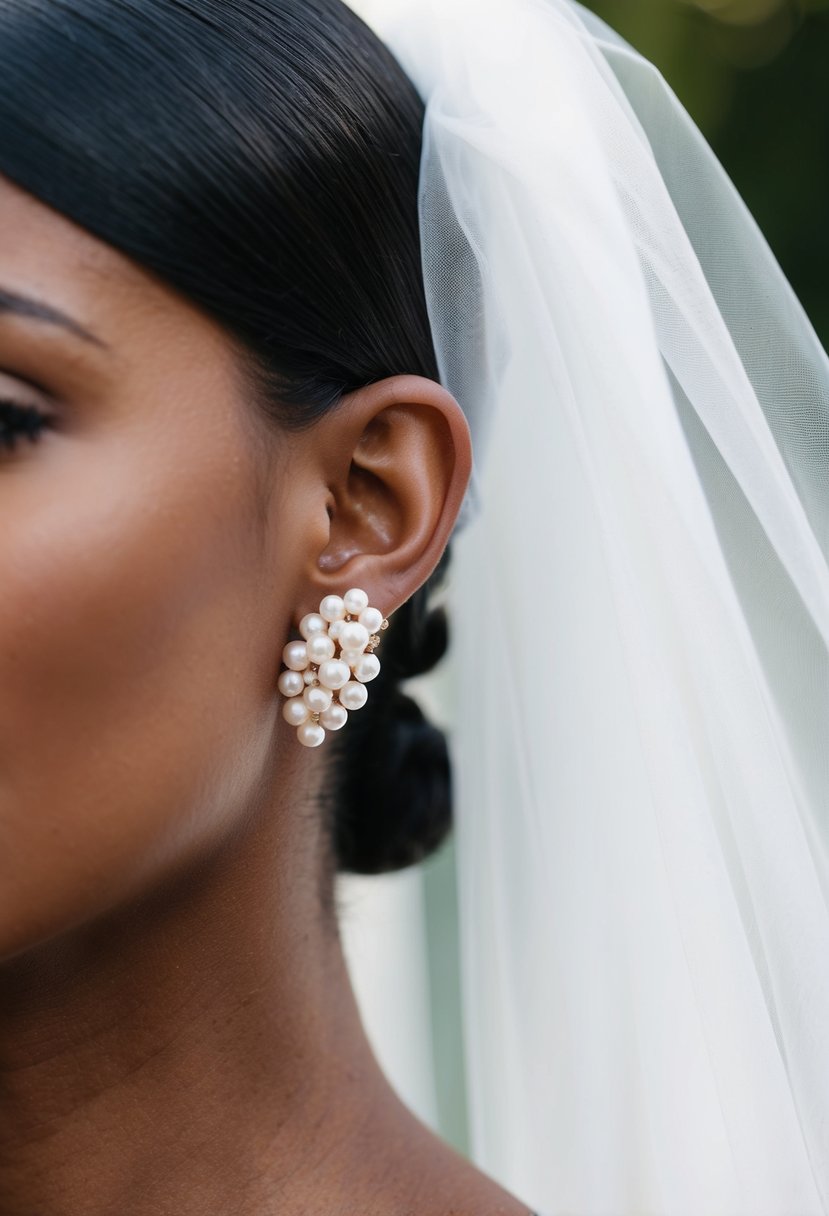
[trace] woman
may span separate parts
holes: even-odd
[[[437,379],[420,277],[416,198],[422,103],[391,55],[341,3],[287,4],[98,4],[2,5],[2,437],[2,793],[0,1209],[4,1214],[67,1212],[527,1212],[525,1207],[435,1139],[399,1102],[377,1067],[360,1026],[338,942],[332,887],[337,866],[371,871],[408,864],[439,843],[448,825],[445,746],[396,686],[442,653],[442,626],[424,613],[424,588],[443,555],[467,482],[471,450],[464,415]],[[299,748],[277,685],[285,643],[324,596],[356,585],[391,619],[369,704],[328,751]]]
[[[526,1215],[527,1206],[441,1144],[396,1099],[367,1045],[342,962],[332,890],[336,868],[376,873],[410,864],[438,845],[449,827],[446,745],[397,686],[434,665],[445,649],[445,624],[426,607],[466,494],[472,459],[469,425],[434,335],[446,335],[424,290],[418,203],[424,100],[389,48],[337,0],[290,3],[146,0],[3,0],[0,4],[0,210],[2,422],[0,666],[4,841],[0,912],[0,1212],[23,1216],[66,1212],[458,1212]],[[381,672],[340,733],[309,731],[302,748],[286,710],[283,662],[325,600],[357,588],[391,622],[377,648]]]

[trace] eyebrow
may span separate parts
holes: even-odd
[[[0,288],[0,315],[15,315],[33,319],[60,326],[76,336],[107,350],[107,344],[90,331],[61,311],[43,302]]]

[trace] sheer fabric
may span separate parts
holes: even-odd
[[[442,378],[471,419],[477,469],[455,541],[451,594],[460,710],[454,732],[467,1070],[474,1156],[501,1181],[546,1213],[813,1216],[829,1211],[829,360],[760,232],[702,137],[656,68],[572,0],[392,0],[363,9],[427,100],[420,196],[425,283]]]

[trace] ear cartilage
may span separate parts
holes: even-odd
[[[306,747],[316,747],[324,742],[327,732],[341,729],[346,724],[349,714],[364,706],[368,699],[367,684],[380,673],[380,661],[374,653],[389,622],[378,609],[370,606],[366,592],[354,587],[343,596],[329,595],[322,599],[317,613],[309,613],[300,620],[299,629],[302,639],[288,642],[283,651],[283,669],[277,685],[287,699],[283,707],[283,718],[296,729],[299,742]]]

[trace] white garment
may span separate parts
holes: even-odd
[[[473,1154],[485,1169],[549,1215],[827,1216],[829,1201],[829,361],[759,231],[701,136],[657,70],[573,0],[390,0],[368,15],[427,100],[420,202],[426,288],[442,380],[458,398],[473,426],[477,473],[454,547],[451,591],[460,710],[452,741],[456,775],[465,1021]]]

